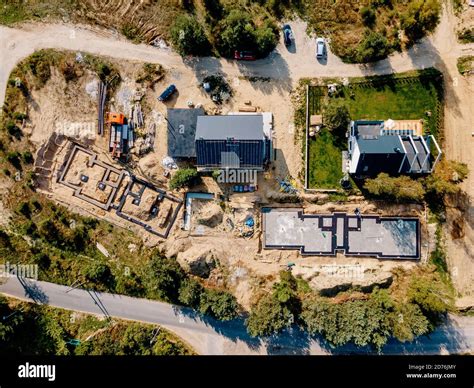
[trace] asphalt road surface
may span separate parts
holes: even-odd
[[[8,277],[0,285],[1,294],[35,303],[46,304],[64,309],[129,320],[157,324],[175,333],[193,348],[197,353],[205,355],[289,354],[362,354],[373,353],[372,349],[349,346],[333,349],[320,338],[311,338],[303,332],[295,328],[273,337],[264,339],[251,338],[247,333],[242,319],[229,322],[219,322],[197,314],[191,309],[149,300],[79,289],[75,289],[57,284],[16,277]],[[391,341],[384,347],[382,354],[460,354],[473,353],[474,345],[474,317],[450,316],[447,321],[429,336],[421,337],[413,343],[407,344]]]

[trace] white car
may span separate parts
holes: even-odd
[[[316,58],[323,58],[326,56],[326,52],[325,41],[323,38],[317,38],[316,41]]]

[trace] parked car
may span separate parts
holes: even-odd
[[[256,58],[253,52],[249,51],[240,51],[236,50],[234,53],[234,59],[238,60],[242,60],[251,61],[256,60]]]
[[[323,38],[317,38],[316,41],[316,58],[320,59],[321,58],[325,58],[326,54],[326,51],[325,42]]]
[[[285,46],[287,47],[291,46],[293,38],[293,34],[291,28],[288,24],[285,24],[282,29],[283,30],[283,34],[284,42]]]
[[[171,96],[177,89],[175,85],[173,84],[169,85],[158,98],[158,100],[163,102],[164,101],[168,100]]]

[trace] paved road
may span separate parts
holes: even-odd
[[[0,287],[0,293],[16,298],[66,309],[130,320],[157,324],[166,328],[175,333],[191,346],[200,354],[210,355],[281,354],[324,354],[371,353],[370,349],[362,349],[351,346],[347,346],[336,351],[330,348],[321,339],[311,339],[297,328],[265,341],[251,338],[247,334],[242,320],[224,323],[197,315],[190,309],[159,302],[111,294],[75,289],[51,283],[10,277]],[[428,337],[423,337],[413,343],[406,345],[392,340],[384,349],[384,354],[427,354],[472,353],[474,349],[474,317],[463,317],[451,316],[448,321]]]
[[[19,61],[39,49],[46,48],[63,49],[93,53],[123,59],[161,63],[165,67],[183,72],[187,71],[211,73],[221,72],[231,77],[242,75],[249,75],[296,81],[303,77],[338,76],[360,76],[372,74],[384,74],[428,67],[437,64],[441,56],[457,57],[466,50],[474,50],[474,44],[460,46],[457,42],[449,47],[445,45],[445,31],[439,31],[433,36],[422,40],[405,53],[397,53],[384,60],[371,65],[357,65],[345,64],[337,57],[330,52],[326,61],[316,61],[314,39],[307,36],[305,22],[290,22],[295,34],[295,45],[289,50],[280,42],[276,50],[267,58],[253,62],[240,62],[208,57],[195,59],[183,59],[173,51],[142,44],[136,45],[113,33],[75,25],[57,24],[26,24],[20,29],[0,26],[0,102],[3,106],[6,84],[10,73]],[[451,21],[447,27],[454,29]],[[448,20],[446,12],[442,17]]]

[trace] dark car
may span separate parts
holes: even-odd
[[[287,24],[283,26],[282,31],[283,29],[283,33],[284,43],[286,47],[287,47],[291,46],[293,38],[293,34],[291,28],[288,24]]]
[[[163,102],[164,101],[168,100],[175,91],[177,90],[175,85],[173,84],[171,84],[171,85],[167,87],[165,91],[158,97],[158,100]]]
[[[255,54],[253,52],[249,51],[240,51],[236,50],[234,53],[234,59],[238,60],[242,60],[251,61],[256,60]]]

